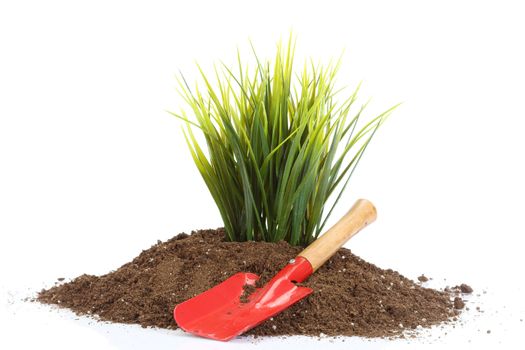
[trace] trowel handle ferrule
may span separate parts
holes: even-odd
[[[272,281],[287,280],[293,283],[298,283],[302,282],[312,274],[313,270],[311,263],[305,258],[298,255],[296,258],[289,261],[289,263],[272,278]]]
[[[306,258],[310,263],[314,271],[324,264],[339,248],[358,232],[376,219],[377,213],[373,204],[369,201],[365,199],[359,199],[352,207],[338,222],[301,252],[298,256]]]

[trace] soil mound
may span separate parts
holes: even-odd
[[[165,242],[158,243],[118,269],[103,276],[82,275],[69,282],[41,291],[38,296],[38,301],[68,308],[81,315],[95,315],[105,321],[139,324],[145,327],[178,328],[172,317],[173,306],[216,285],[237,272],[244,271],[259,274],[263,283],[267,281],[302,249],[283,242],[276,243],[256,242],[225,242],[223,229],[195,231],[190,235],[182,233]],[[400,335],[406,330],[427,327],[446,321],[458,314],[448,293],[422,287],[391,269],[383,270],[353,255],[350,250],[342,248],[322,267],[302,284],[315,290],[312,294],[283,312],[253,329],[247,334],[258,335],[313,335],[383,337]]]

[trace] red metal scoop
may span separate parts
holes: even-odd
[[[285,309],[314,291],[309,288],[294,285],[304,280],[326,262],[344,243],[368,224],[374,221],[376,217],[376,209],[368,200],[360,199],[354,205],[347,214],[340,219],[336,224],[293,259],[262,288],[257,288],[248,296],[248,300],[240,300],[247,286],[254,286],[259,277],[255,274],[241,272],[234,275],[218,285],[203,293],[177,305],[174,310],[174,318],[181,329],[196,335],[217,340],[227,341],[245,332]]]

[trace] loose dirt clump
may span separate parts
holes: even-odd
[[[424,275],[420,275],[417,279],[421,282],[423,283],[428,282],[429,279],[423,274]]]
[[[459,310],[464,308],[465,306],[465,304],[462,298],[458,297],[455,297],[453,302],[454,306],[455,309]]]
[[[248,303],[250,295],[258,289],[255,286],[246,284],[246,285],[243,286],[243,292],[241,296],[240,297],[240,302],[243,303]]]
[[[466,284],[461,284],[460,286],[456,286],[455,288],[460,290],[461,292],[462,293],[467,294],[471,294],[473,292],[473,288]]]
[[[178,328],[172,316],[174,306],[212,287],[238,272],[252,272],[260,275],[262,284],[267,281],[301,251],[301,247],[294,247],[285,242],[274,243],[258,242],[224,242],[224,230],[197,230],[190,235],[181,234],[165,242],[158,243],[118,269],[103,276],[82,275],[69,282],[41,291],[38,296],[38,301],[68,308],[81,315],[97,315],[100,319],[113,322],[139,324],[145,327]],[[341,248],[327,263],[302,284],[315,290],[312,294],[249,332],[253,335],[312,335],[382,337],[401,335],[405,330],[431,326],[444,322],[457,315],[456,301],[451,301],[449,293],[422,287],[391,269],[384,270],[353,255],[349,249]],[[244,294],[249,295],[253,290],[247,288]]]

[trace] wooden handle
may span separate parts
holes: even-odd
[[[359,199],[353,206],[338,222],[306,248],[298,255],[307,259],[311,264],[314,272],[321,266],[346,242],[363,228],[375,221],[377,214],[375,207],[371,202],[365,199]]]

